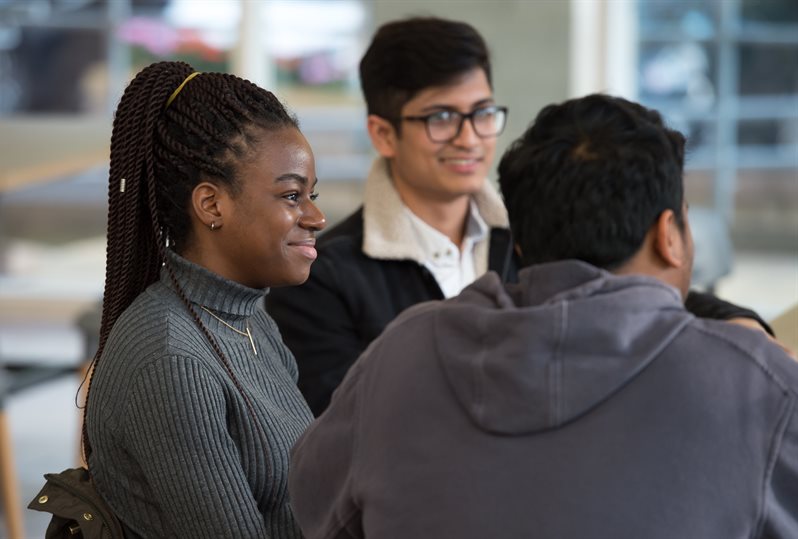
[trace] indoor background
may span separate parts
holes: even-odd
[[[518,136],[543,105],[599,90],[637,100],[662,111],[670,124],[688,135],[687,190],[697,250],[694,285],[755,309],[769,321],[798,304],[798,4],[793,0],[167,0],[0,0],[0,363],[3,375],[0,458],[12,472],[2,478],[13,506],[26,505],[43,483],[42,474],[74,465],[78,459],[77,373],[92,351],[104,278],[107,161],[112,112],[126,84],[137,70],[158,59],[184,59],[201,71],[231,71],[272,90],[296,113],[316,155],[321,207],[332,224],[359,205],[363,182],[373,155],[365,130],[365,111],[359,92],[356,66],[375,28],[385,21],[410,15],[436,15],[468,21],[484,35],[492,51],[496,100],[510,109],[509,123],[499,142],[500,151]],[[47,515],[24,511],[25,537],[42,537]],[[795,318],[780,331],[798,333]],[[7,528],[0,521],[0,537],[8,537]]]

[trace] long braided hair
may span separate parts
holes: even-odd
[[[116,321],[133,300],[158,278],[163,265],[181,299],[208,340],[252,412],[252,406],[234,374],[230,363],[182,290],[166,256],[166,249],[172,244],[179,253],[191,237],[191,221],[187,210],[193,188],[203,179],[219,182],[234,193],[238,190],[237,163],[248,151],[259,131],[297,127],[297,123],[273,94],[248,81],[230,74],[202,73],[186,81],[195,70],[184,62],[158,62],[140,71],[124,92],[115,114],[111,143],[105,287],[98,349],[91,364],[85,407],[82,440],[86,460],[91,452],[87,427],[88,397],[95,368],[100,360],[110,332]]]

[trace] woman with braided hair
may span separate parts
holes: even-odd
[[[314,204],[316,176],[313,154],[295,121],[271,93],[230,74],[196,73],[187,63],[160,62],[143,69],[128,86],[116,111],[111,144],[107,262],[100,344],[89,386],[85,413],[84,447],[94,484],[121,521],[128,537],[300,537],[287,498],[287,468],[289,449],[313,418],[296,386],[297,369],[274,324],[261,305],[268,287],[300,284],[305,281],[316,255],[314,235],[324,226],[324,217]]]

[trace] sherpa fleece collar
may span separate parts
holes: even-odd
[[[388,160],[379,156],[373,163],[365,183],[363,216],[364,226],[363,252],[371,258],[380,259],[412,259],[422,264],[425,260],[423,251],[417,244],[411,222],[403,210],[404,206],[390,176]],[[490,228],[508,228],[507,214],[500,196],[490,182],[486,180],[481,190],[472,197],[482,217]]]

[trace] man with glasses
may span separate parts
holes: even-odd
[[[319,256],[305,285],[271,290],[266,305],[298,363],[300,389],[317,417],[328,406],[331,395],[355,360],[400,312],[422,301],[450,298],[491,269],[504,281],[516,281],[517,267],[504,204],[486,178],[494,158],[496,139],[504,127],[508,110],[494,102],[488,53],[482,37],[469,24],[434,18],[413,18],[385,24],[378,30],[360,65],[360,79],[368,110],[367,128],[378,155],[366,180],[363,207],[318,239]],[[732,319],[770,329],[755,313],[706,294],[690,293],[685,306],[698,317]]]
[[[378,30],[360,65],[361,83],[368,110],[367,129],[378,155],[366,180],[363,206],[317,241],[319,256],[304,286],[272,290],[266,303],[299,367],[299,386],[317,416],[327,407],[331,395],[357,357],[402,310],[422,301],[452,297],[490,269],[507,280],[516,277],[506,211],[496,191],[486,179],[494,158],[496,139],[505,126],[507,109],[494,102],[489,56],[484,40],[473,27],[465,23],[432,18],[413,18],[385,24]]]

